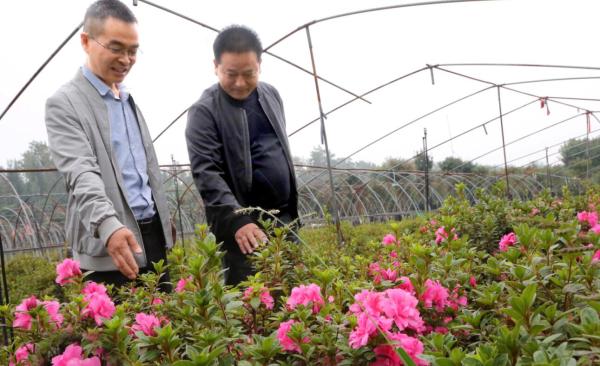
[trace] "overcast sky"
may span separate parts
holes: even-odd
[[[497,0],[400,8],[339,18],[314,24],[310,28],[318,74],[353,93],[361,94],[430,64],[477,63],[508,63],[589,66],[600,66],[599,0]],[[435,146],[499,115],[497,88],[492,88],[426,117],[406,127],[402,126],[442,106],[487,87],[484,83],[439,70],[434,70],[434,86],[428,69],[389,85],[365,97],[371,103],[356,101],[328,115],[326,123],[330,147],[337,157],[344,157],[394,130],[399,130],[354,156],[352,160],[365,160],[380,163],[388,156],[410,158],[422,145],[423,128],[428,128],[428,146]],[[203,90],[216,81],[212,63],[212,43],[215,33],[141,2],[135,8],[132,1],[126,1],[138,17],[142,54],[125,82],[145,115],[152,135],[156,136],[176,117],[197,99]],[[520,84],[511,87],[528,95],[501,89],[502,112],[525,106],[504,117],[505,139],[510,142],[554,124],[552,128],[507,146],[508,161],[550,146],[551,162],[559,160],[556,154],[562,141],[587,133],[584,110],[599,111],[600,103],[583,99],[600,99],[600,71],[559,68],[447,66],[446,70],[498,84],[553,78],[587,78],[578,80]],[[0,112],[4,109],[26,81],[81,20],[90,1],[74,0],[0,1]],[[265,47],[302,25],[314,20],[351,11],[416,2],[379,0],[301,1],[263,0],[259,1],[224,1],[154,0],[158,3],[217,29],[233,23],[249,25],[258,32]],[[10,159],[19,158],[32,140],[47,140],[43,116],[45,99],[71,77],[84,62],[85,57],[76,35],[40,75],[0,122],[0,166]],[[284,100],[289,135],[319,116],[314,82],[311,76],[269,55],[263,55],[261,80],[277,86]],[[436,163],[451,155],[467,160],[473,159],[501,145],[500,124],[497,120],[430,151]],[[160,163],[171,163],[171,154],[179,162],[188,162],[183,131],[187,120],[185,116],[155,142]],[[273,47],[270,51],[307,69],[311,68],[306,31],[302,30]],[[290,137],[291,148],[295,156],[307,157],[312,149],[320,144],[319,125],[315,123]],[[350,94],[320,82],[323,109],[326,113],[353,98]],[[549,101],[549,116],[535,96],[560,97],[573,108]],[[477,159],[476,163],[499,164],[503,161],[499,150]],[[520,166],[545,155],[541,152],[513,162]],[[592,130],[600,129],[600,123],[592,118]]]

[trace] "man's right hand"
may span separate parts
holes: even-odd
[[[266,242],[268,238],[264,232],[254,223],[250,223],[243,226],[236,231],[235,235],[235,239],[240,249],[243,254],[249,254],[253,252],[259,246],[259,242]]]
[[[108,253],[117,267],[119,271],[129,279],[135,279],[139,271],[138,265],[132,253],[141,254],[142,250],[137,242],[133,233],[129,229],[122,227],[114,232],[108,239],[107,248]]]

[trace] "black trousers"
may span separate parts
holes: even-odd
[[[233,243],[229,243],[229,246],[225,248],[225,254],[223,258],[223,265],[226,270],[224,274],[226,285],[235,286],[246,279],[249,276],[254,274],[255,270],[248,258],[248,256],[242,253],[234,238]],[[277,226],[286,225],[293,221],[291,215],[286,213],[279,216],[278,219],[282,222]],[[298,243],[298,237],[293,233],[289,233],[286,239],[294,243]]]
[[[152,263],[163,260],[166,266],[167,260],[164,235],[159,215],[157,212],[150,222],[144,223],[138,222],[141,233],[147,260],[147,266],[140,269],[139,274],[147,273],[154,270]],[[86,276],[86,280],[90,280],[95,282],[107,284],[112,284],[116,287],[120,287],[133,282],[138,282],[138,280],[131,280],[123,275],[120,271],[95,271]],[[159,290],[163,292],[171,292],[172,287],[168,270],[163,275],[160,280]]]

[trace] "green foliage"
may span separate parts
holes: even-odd
[[[27,255],[17,255],[7,261],[6,269],[9,294],[9,299],[11,304],[19,304],[24,298],[36,293],[40,297],[47,296],[62,298],[62,292],[59,286],[55,282],[56,275],[55,270],[55,260],[51,261],[44,257],[40,257]]]

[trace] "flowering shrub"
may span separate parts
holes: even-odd
[[[223,286],[221,263],[223,254],[205,226],[199,226],[193,246],[174,248],[169,255],[169,269],[175,290],[171,293],[159,292],[160,276],[152,272],[141,276],[139,283],[118,289],[87,281],[76,262],[69,259],[57,264],[54,279],[65,297],[51,296],[55,291],[29,294],[15,306],[0,307],[0,314],[15,333],[11,343],[0,351],[0,365],[272,365],[594,365],[600,363],[600,236],[595,231],[600,196],[592,191],[581,197],[565,193],[560,200],[546,193],[528,202],[506,201],[497,194],[476,193],[477,203],[472,203],[460,196],[448,199],[438,213],[401,222],[353,227],[345,224],[346,244],[339,247],[332,227],[302,231],[299,245],[286,241],[286,228],[271,228],[271,240],[250,258],[259,271],[236,288]],[[162,262],[154,265],[159,274],[167,267]]]

